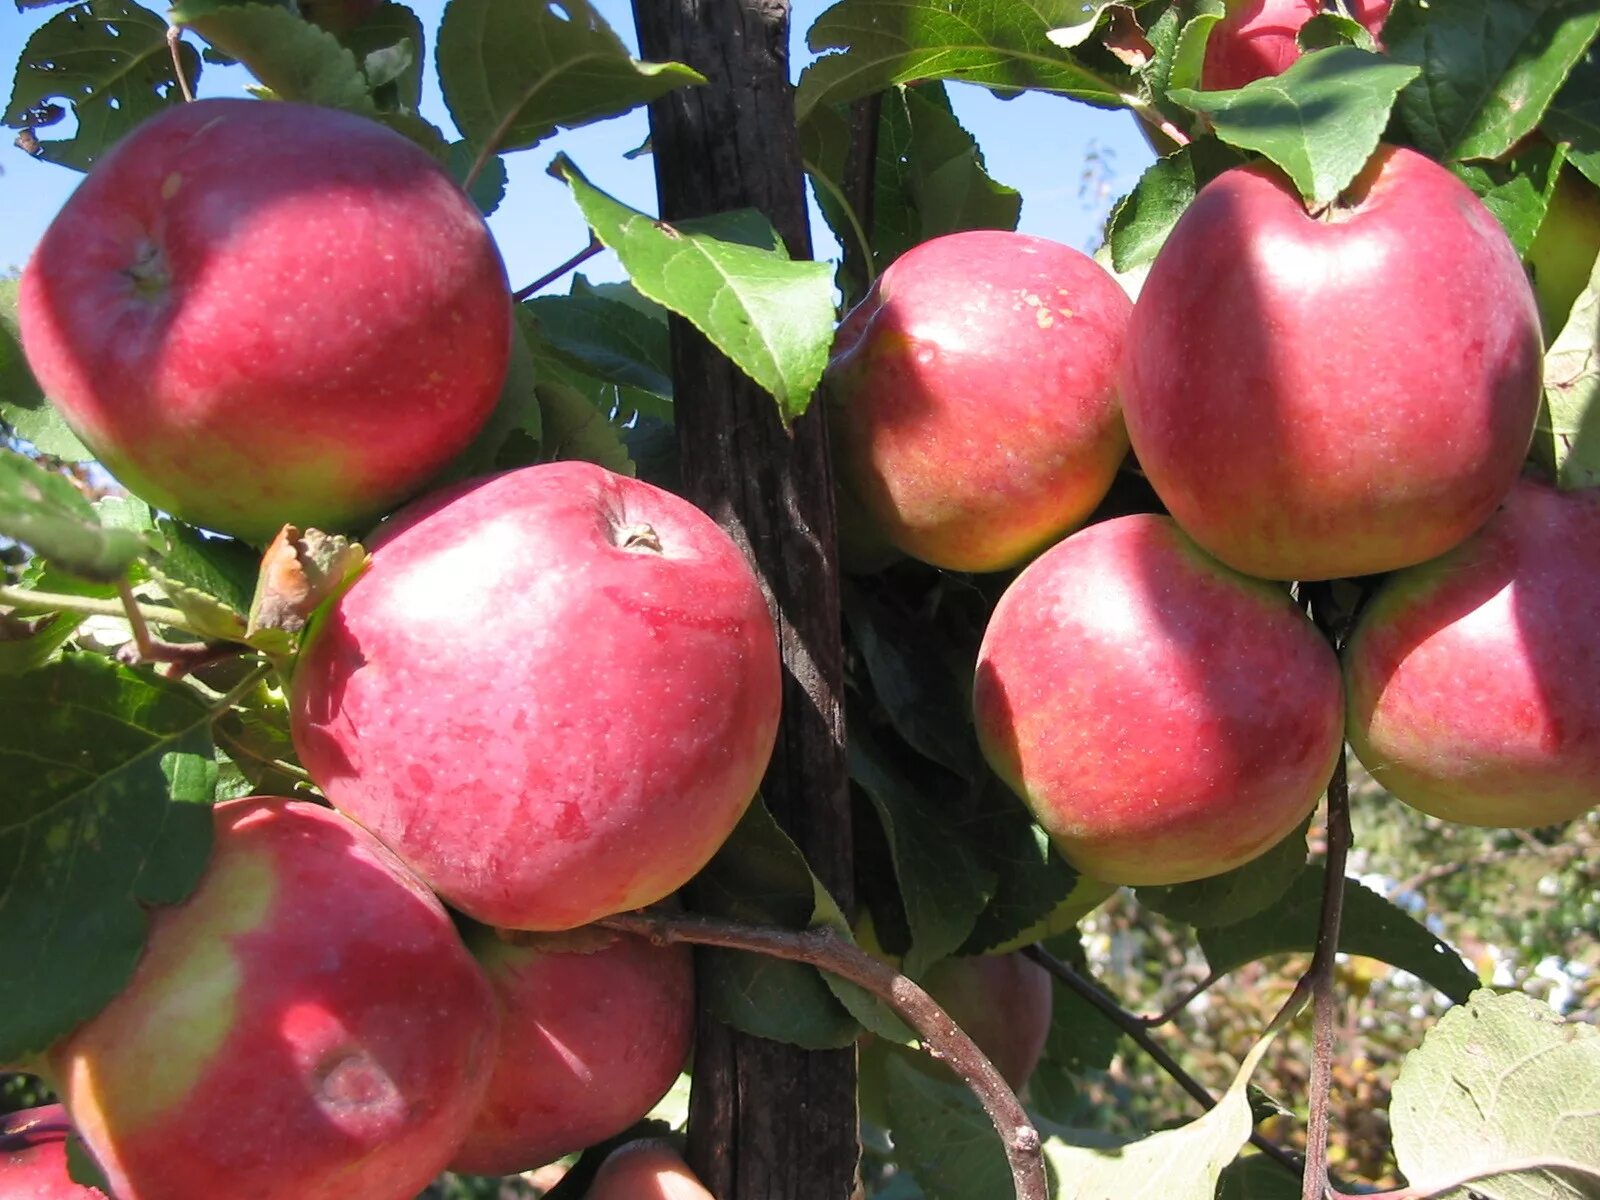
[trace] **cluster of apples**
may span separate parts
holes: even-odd
[[[431,477],[474,437],[498,399],[512,338],[512,304],[500,258],[475,207],[429,155],[374,122],[296,104],[209,99],[176,107],[130,134],[91,173],[48,230],[20,282],[24,352],[46,393],[97,456],[147,501],[197,524],[260,544],[288,523],[346,530],[426,492],[378,528],[367,569],[309,632],[290,684],[291,730],[301,760],[331,805],[256,796],[217,805],[213,854],[193,895],[151,914],[148,942],[125,991],[30,1065],[50,1079],[118,1199],[409,1200],[442,1169],[497,1175],[528,1169],[622,1132],[660,1099],[685,1063],[694,1019],[690,952],[582,926],[668,897],[711,858],[751,802],[777,736],[781,683],[775,631],[758,582],[738,547],[711,519],[680,498],[582,462],[540,465],[428,492]]]
[[[1402,800],[1439,817],[1485,825],[1538,826],[1575,818],[1600,802],[1600,637],[1588,616],[1600,579],[1600,493],[1559,490],[1521,475],[1541,398],[1541,315],[1522,263],[1492,214],[1450,172],[1411,150],[1382,146],[1336,204],[1312,213],[1285,177],[1265,163],[1230,170],[1205,186],[1174,228],[1133,302],[1090,257],[1041,239],[991,230],[956,234],[917,246],[891,265],[841,327],[828,375],[839,481],[857,546],[878,540],[941,568],[989,572],[1028,564],[997,603],[977,656],[973,701],[986,758],[1085,875],[1114,884],[1173,884],[1241,866],[1293,831],[1315,807],[1346,736],[1372,774]],[[1385,575],[1339,657],[1287,584]],[[1163,509],[1090,522],[1130,448]]]

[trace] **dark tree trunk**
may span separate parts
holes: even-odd
[[[676,422],[686,493],[743,543],[760,573],[777,623],[785,668],[784,721],[762,792],[767,804],[843,907],[852,905],[850,824],[843,744],[842,668],[832,492],[821,406],[784,429],[775,402],[683,321],[673,319],[672,340]],[[769,217],[795,257],[811,255],[788,62],[789,5],[772,0],[634,0],[644,58],[684,62],[708,77],[707,87],[680,89],[650,107],[661,218],[670,221],[752,206]],[[858,1157],[854,1052],[816,1053],[736,1033],[703,1016],[698,1029],[689,1141],[690,1163],[720,1200],[847,1200],[853,1190]]]

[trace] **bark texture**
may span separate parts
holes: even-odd
[[[852,907],[849,801],[844,754],[842,663],[832,487],[820,404],[785,430],[774,401],[685,322],[674,318],[672,328],[675,416],[685,492],[745,546],[761,577],[777,624],[785,670],[784,719],[763,790],[765,802],[842,906]],[[671,221],[753,206],[769,217],[795,258],[810,256],[804,185],[788,67],[789,5],[773,0],[633,0],[643,58],[684,62],[708,77],[708,86],[677,90],[650,107],[661,218]],[[813,1052],[736,1033],[702,1015],[698,1031],[689,1141],[689,1162],[720,1200],[847,1200],[854,1188],[858,1159],[854,1050]]]

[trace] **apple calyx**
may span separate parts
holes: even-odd
[[[170,276],[160,248],[153,239],[146,238],[139,243],[133,262],[123,270],[131,282],[133,295],[143,298],[152,299],[160,296],[168,290],[170,283]]]
[[[618,530],[618,547],[630,551],[646,551],[659,554],[665,552],[658,533],[650,524],[642,522],[624,526]]]

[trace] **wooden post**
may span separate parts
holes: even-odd
[[[843,740],[842,662],[832,489],[821,405],[785,429],[774,401],[687,324],[674,317],[672,328],[675,416],[686,493],[741,541],[758,570],[777,624],[785,669],[784,720],[762,793],[769,807],[843,907],[853,906],[849,799]],[[709,78],[708,86],[677,90],[651,106],[650,117],[661,217],[670,221],[752,206],[769,217],[795,258],[811,255],[803,179],[788,65],[789,11],[785,0],[634,0],[643,57],[687,63]],[[703,1015],[698,1028],[689,1140],[690,1163],[720,1200],[848,1200],[854,1189],[858,1159],[854,1050],[817,1053],[736,1033]]]

